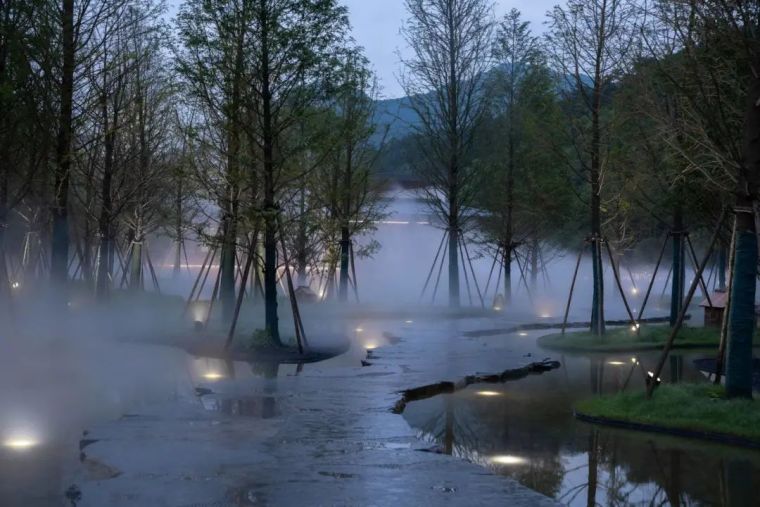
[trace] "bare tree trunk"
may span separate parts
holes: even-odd
[[[74,13],[74,0],[62,0],[62,54],[63,62],[59,93],[60,109],[57,141],[56,162],[54,174],[54,200],[52,212],[53,220],[51,251],[51,282],[59,287],[65,285],[68,279],[69,235],[68,202],[71,160],[74,70],[75,66]]]
[[[261,37],[260,43],[261,59],[262,109],[262,130],[264,187],[263,191],[264,197],[263,205],[265,217],[264,224],[264,281],[265,303],[265,327],[273,343],[281,345],[279,330],[277,304],[277,244],[276,240],[277,226],[276,215],[279,211],[275,204],[274,134],[273,130],[271,82],[269,54],[269,25],[271,21],[269,17],[269,8],[266,0],[260,0],[260,15]]]

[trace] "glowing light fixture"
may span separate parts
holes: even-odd
[[[376,349],[377,348],[377,344],[373,343],[370,343],[365,345],[365,349],[368,351],[371,351]]]
[[[551,315],[547,313],[543,313],[539,316],[542,318],[551,318]]]
[[[214,372],[210,372],[203,374],[203,378],[207,380],[213,380],[211,381],[219,380],[224,378],[224,375]]]
[[[413,320],[406,320],[405,322],[406,324],[410,324],[413,323]]]
[[[521,336],[528,336],[528,333],[526,332],[519,332],[518,335]]]
[[[638,294],[639,291],[638,290],[636,287],[634,287],[631,289],[631,293],[634,295]]]
[[[495,464],[504,465],[519,465],[527,463],[527,459],[518,456],[508,455],[498,455],[490,458],[490,461]]]
[[[358,326],[355,330],[355,332],[360,333],[364,331],[363,328],[359,327]]]
[[[626,364],[625,362],[621,361],[609,361],[608,364],[610,365],[617,366],[621,366]]]
[[[20,283],[16,281],[14,281],[13,283],[12,281],[11,287],[12,289],[16,289],[20,288]]]
[[[31,438],[27,437],[13,437],[15,438],[10,438],[4,441],[3,444],[5,447],[16,450],[25,450],[34,447],[38,445],[37,441]]]
[[[481,391],[477,391],[476,394],[480,396],[489,397],[498,396],[502,394],[502,393],[496,391],[482,390]]]
[[[503,309],[499,306],[494,306],[493,309],[498,312],[499,312]]]

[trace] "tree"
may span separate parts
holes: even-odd
[[[413,128],[418,133],[419,147],[425,159],[422,173],[427,185],[424,190],[429,203],[444,225],[448,238],[449,305],[455,308],[460,305],[458,245],[467,221],[476,183],[477,171],[463,164],[472,143],[473,133],[485,110],[484,73],[489,69],[493,27],[489,3],[484,0],[406,0],[405,5],[410,16],[401,31],[413,54],[402,61],[405,70],[401,80],[412,109],[420,120]]]
[[[496,89],[497,99],[505,112],[507,154],[505,163],[506,167],[503,190],[506,202],[503,217],[503,231],[499,243],[504,252],[504,281],[505,299],[508,304],[511,300],[511,266],[515,248],[520,244],[515,241],[514,227],[515,185],[515,175],[517,160],[517,151],[521,149],[522,133],[522,121],[517,105],[525,91],[526,76],[533,66],[540,64],[540,54],[538,40],[530,32],[529,23],[521,20],[519,11],[513,8],[503,19],[498,26],[493,52],[494,58],[498,64]]]
[[[570,108],[575,160],[567,164],[575,173],[586,181],[589,187],[590,215],[590,241],[592,250],[593,284],[591,332],[599,336],[605,333],[602,251],[603,236],[602,225],[602,194],[612,132],[612,118],[606,114],[605,96],[629,64],[636,48],[636,19],[640,10],[630,0],[569,0],[565,8],[557,6],[549,13],[549,30],[547,38],[558,73],[567,80],[562,90],[574,107]]]

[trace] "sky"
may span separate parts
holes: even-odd
[[[406,16],[404,0],[342,0],[348,8],[354,37],[359,45],[363,47],[378,77],[382,98],[395,98],[404,95],[397,79],[400,68],[398,52],[405,54],[406,47],[400,29]],[[496,15],[500,18],[511,9],[515,8],[521,11],[523,19],[530,22],[533,32],[537,34],[543,33],[544,27],[545,13],[562,0],[495,0],[494,7]]]

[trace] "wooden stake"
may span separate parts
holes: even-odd
[[[565,310],[564,315],[563,321],[561,329],[561,334],[564,335],[565,333],[569,312],[573,295],[578,273],[585,245],[579,250],[579,252],[572,279],[568,299]]]
[[[656,368],[652,377],[649,381],[647,387],[647,399],[651,397],[657,385],[656,379],[659,378],[675,339],[682,325],[701,276],[711,255],[726,217],[726,211],[724,207],[721,213],[720,219],[713,233],[709,246],[702,264],[698,265],[697,273],[692,282],[687,295],[686,299],[675,324],[672,329]]]
[[[658,271],[668,242],[669,235],[667,235],[664,240],[663,245],[661,250],[651,279],[646,292],[641,308],[639,312],[639,320],[643,319],[643,313],[651,293],[652,288],[653,288]]]

